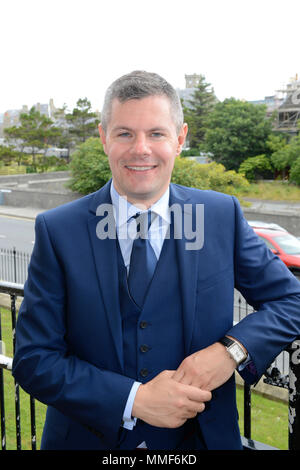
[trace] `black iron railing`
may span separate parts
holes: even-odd
[[[281,370],[283,362],[278,358],[264,374],[264,381],[273,386],[282,387],[288,389],[289,399],[289,411],[287,427],[288,427],[289,442],[288,444],[289,450],[300,450],[300,338],[289,346],[284,354],[287,354],[289,370],[286,374],[286,363],[284,363],[285,372]],[[6,450],[6,429],[4,391],[4,373],[10,373],[12,364],[12,358],[6,356],[3,346],[1,327],[1,305],[0,307],[0,396],[1,418],[1,436],[2,450]],[[252,387],[244,383],[244,427],[242,440],[245,450],[259,450],[276,449],[265,444],[252,440],[251,435],[251,397]],[[22,298],[24,293],[23,284],[18,284],[0,281],[0,295],[5,293],[9,300],[9,306],[11,317],[12,338],[13,346],[13,354],[15,349],[15,330],[17,314],[17,298]],[[19,386],[15,381],[15,416],[16,438],[16,449],[21,451],[21,412]],[[236,294],[235,311],[235,321],[239,321],[244,316],[253,311],[246,303],[242,297]],[[31,441],[31,446],[32,450],[36,450],[36,431],[35,408],[35,401],[33,397],[29,397],[30,401]],[[277,366],[279,363],[281,371]]]
[[[0,248],[0,280],[21,284],[25,283],[27,276],[28,267],[30,260],[31,254],[19,251],[15,247],[11,248]]]
[[[17,308],[16,303],[18,297],[23,297],[24,293],[23,284],[10,283],[1,281],[0,284],[0,294],[7,294],[10,298],[10,303],[11,323],[12,333],[13,355],[15,351],[15,333],[17,314]],[[0,386],[1,394],[0,398],[1,410],[1,436],[2,450],[6,450],[6,428],[5,407],[5,403],[4,399],[5,395],[4,386],[4,368],[11,372],[12,362],[12,358],[8,357],[3,353],[0,357]],[[21,425],[20,394],[19,384],[14,381],[15,387],[15,416],[16,438],[16,449],[21,451]],[[32,435],[31,436],[32,450],[36,450],[35,416],[35,407],[34,398],[30,396],[31,422]],[[1,315],[0,316],[0,339],[2,343],[2,352],[5,353],[2,340]]]

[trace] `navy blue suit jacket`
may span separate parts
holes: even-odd
[[[20,385],[39,400],[49,405],[44,433],[49,448],[90,449],[111,449],[117,446],[123,412],[134,379],[123,375],[124,365],[121,320],[118,293],[118,278],[115,239],[100,240],[95,233],[100,217],[95,213],[100,204],[110,203],[109,183],[97,192],[39,215],[36,220],[36,239],[25,287],[25,294],[18,318],[16,334],[16,351],[13,363],[13,374]],[[170,204],[178,204],[185,214],[194,214],[196,204],[204,204],[204,245],[199,251],[186,250],[186,238],[176,240],[183,307],[184,346],[186,355],[206,347],[227,334],[234,336],[246,347],[252,358],[257,373],[244,373],[247,382],[255,383],[280,351],[298,336],[300,331],[300,284],[279,259],[266,248],[246,222],[236,199],[225,194],[170,185]],[[197,416],[208,449],[237,449],[241,446],[237,421],[234,376],[229,381],[213,393],[213,398],[205,411]],[[233,308],[234,286],[258,312],[249,315],[236,325],[233,325]]]

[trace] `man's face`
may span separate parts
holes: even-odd
[[[174,164],[175,157],[179,155],[187,133],[187,124],[184,125],[178,135],[171,115],[169,100],[163,96],[151,96],[139,100],[135,99],[122,103],[115,99],[112,104],[111,116],[105,134],[100,124],[99,131],[105,152],[108,156],[114,183],[116,189],[121,196],[126,196],[129,201],[134,204],[139,203],[148,207],[158,200],[164,193],[169,185]]]

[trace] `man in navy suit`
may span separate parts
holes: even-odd
[[[36,239],[17,325],[13,375],[23,388],[48,406],[41,449],[134,449],[138,447],[153,449],[242,449],[235,398],[235,368],[250,383],[256,383],[273,359],[300,333],[300,284],[277,257],[272,254],[249,227],[235,198],[227,195],[170,184],[175,157],[180,154],[187,132],[179,99],[173,87],[157,74],[135,71],[115,81],[107,91],[99,128],[100,136],[112,170],[112,180],[97,192],[42,214],[36,219]],[[143,270],[139,271],[133,254],[139,228],[136,221],[148,212],[153,219],[148,232],[144,232]],[[234,287],[239,290],[257,311],[233,326],[233,303]],[[152,270],[151,279],[145,292],[141,288],[148,263]],[[134,283],[140,286],[134,291]]]

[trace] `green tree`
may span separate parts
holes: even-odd
[[[8,146],[6,146],[0,145],[0,161],[1,161],[3,165],[9,165],[13,162],[20,162],[22,158],[22,156],[21,152],[19,152]]]
[[[223,164],[227,170],[237,170],[242,162],[247,158],[258,155],[271,153],[266,143],[271,133],[272,121],[266,117],[266,109],[265,105],[258,105],[230,98],[216,104],[213,110],[208,116],[207,125],[208,128],[205,137],[206,150],[213,154],[213,158],[215,161]]]
[[[23,163],[28,163],[28,156],[24,153],[25,145],[25,141],[21,140],[23,136],[21,127],[13,126],[4,129],[4,134],[12,152],[15,152],[12,161],[16,161],[19,167]]]
[[[282,178],[289,178],[290,171],[296,161],[300,156],[300,135],[294,137],[287,143],[283,144],[272,154],[271,159],[272,163],[276,169],[281,175]]]
[[[73,141],[73,144],[84,142],[91,137],[96,137],[98,134],[98,129],[99,119],[97,119],[97,114],[91,111],[91,103],[87,98],[83,98],[78,100],[75,107],[71,113],[66,113],[65,115],[66,121],[68,125],[68,130]]]
[[[14,126],[5,130],[6,139],[17,149],[24,153],[26,147],[26,149],[31,152],[34,168],[37,163],[36,156],[38,154],[44,153],[48,146],[56,142],[60,134],[60,129],[54,125],[52,120],[35,109],[33,106],[28,113],[21,113],[19,118],[20,122],[20,126]]]
[[[67,111],[67,106],[65,103],[63,106],[55,111],[54,116],[56,126],[60,128],[60,134],[58,137],[56,144],[58,148],[64,149],[68,149],[68,155],[67,159],[69,162],[69,157],[71,149],[74,145],[73,144],[74,136],[70,133],[70,129],[71,123],[66,119]]]
[[[111,177],[111,172],[107,156],[104,152],[103,147],[99,138],[90,138],[78,146],[75,152],[73,153],[70,165],[71,175],[71,180],[69,186],[72,190],[85,195],[95,191],[104,185]]]
[[[183,104],[184,118],[189,127],[188,136],[188,140],[190,147],[199,148],[203,145],[204,138],[207,127],[207,118],[217,101],[211,84],[206,82],[204,76],[200,75],[199,83],[193,95],[191,100],[188,100],[187,105]]]
[[[281,134],[272,133],[267,140],[266,144],[271,153],[273,153],[283,148],[287,143],[287,139],[285,135]]]

